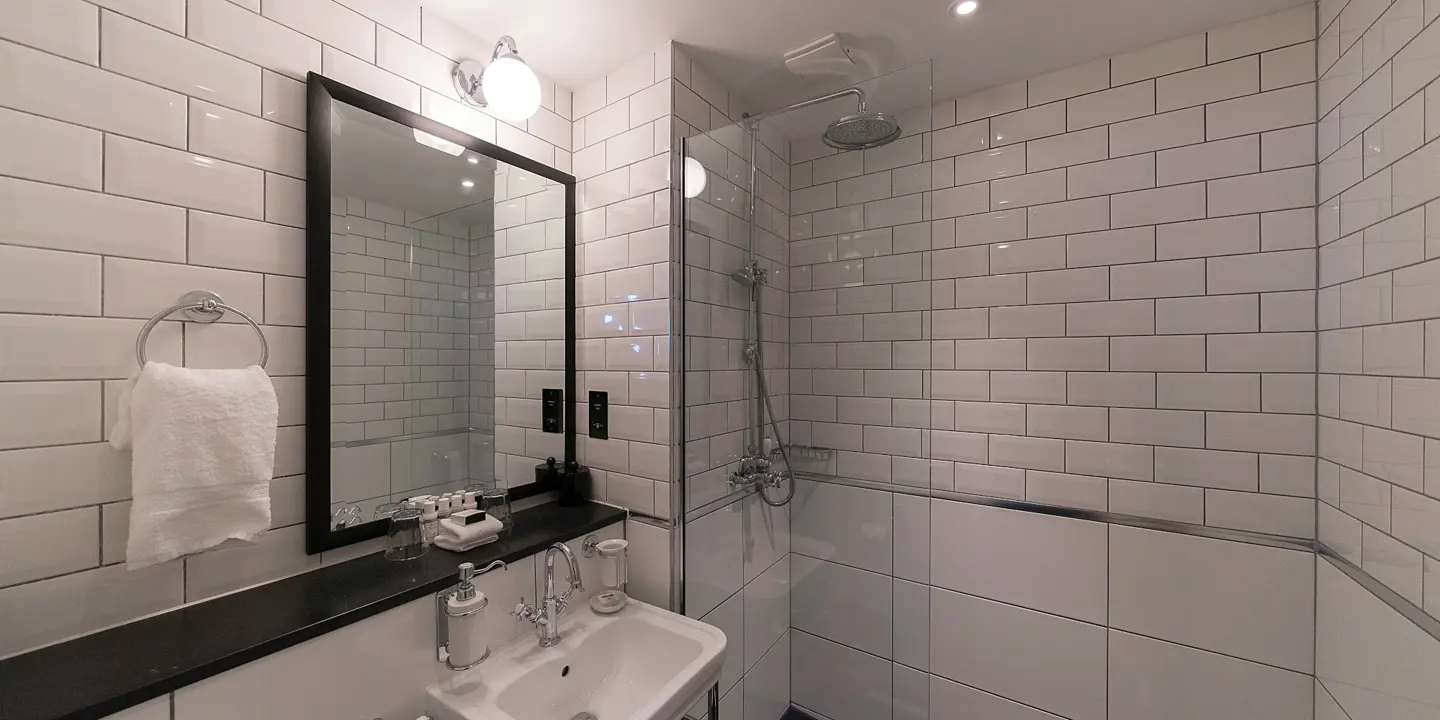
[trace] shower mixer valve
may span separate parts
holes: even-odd
[[[787,473],[776,470],[774,464],[770,458],[762,457],[755,455],[747,455],[741,458],[739,468],[731,473],[727,481],[732,488],[755,486],[762,488],[770,488],[777,487],[789,477]]]
[[[757,284],[764,285],[769,285],[768,271],[760,266],[757,261],[752,260],[745,265],[731,273],[731,278],[741,285],[747,287],[752,287]]]

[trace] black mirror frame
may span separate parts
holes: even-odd
[[[311,71],[307,77],[308,124],[307,128],[306,237],[306,495],[306,553],[312,555],[384,535],[386,527],[384,522],[372,521],[336,531],[330,529],[330,315],[331,269],[330,226],[331,194],[331,103],[332,99],[460,145],[471,151],[565,185],[565,361],[565,460],[578,460],[576,449],[576,238],[577,182],[573,176]],[[511,500],[533,496],[554,489],[536,482],[510,490]]]

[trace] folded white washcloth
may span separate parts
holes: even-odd
[[[271,517],[269,486],[274,466],[278,405],[272,383],[262,368],[199,370],[149,362],[126,385],[120,397],[119,420],[113,430],[111,444],[118,449],[132,448],[132,501],[126,558],[129,569],[143,568],[218,545],[228,539],[253,541],[267,531]]]
[[[448,518],[442,519],[439,524],[437,538],[448,538],[453,544],[462,545],[467,545],[496,536],[503,528],[503,524],[493,516],[487,516],[485,520],[468,525],[462,525]]]
[[[498,535],[491,535],[466,543],[461,543],[454,535],[437,535],[436,539],[434,543],[436,547],[453,552],[467,552],[475,548],[498,540]]]

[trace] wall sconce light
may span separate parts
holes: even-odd
[[[463,60],[452,70],[452,80],[462,100],[474,106],[485,108],[501,119],[514,122],[526,120],[537,112],[541,101],[541,90],[538,78],[519,55],[514,38],[504,35],[497,43],[488,66],[482,66],[479,61]]]
[[[707,183],[707,176],[705,168],[699,161],[691,157],[685,157],[683,168],[683,193],[685,198],[697,198],[704,190]]]

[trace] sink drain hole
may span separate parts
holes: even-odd
[[[570,666],[565,666],[562,670],[561,677],[567,677],[570,671]],[[577,717],[571,720],[587,720],[579,716],[575,716]],[[582,715],[586,715],[583,712]]]
[[[588,712],[583,712],[574,716],[571,720],[598,720],[596,715]]]

